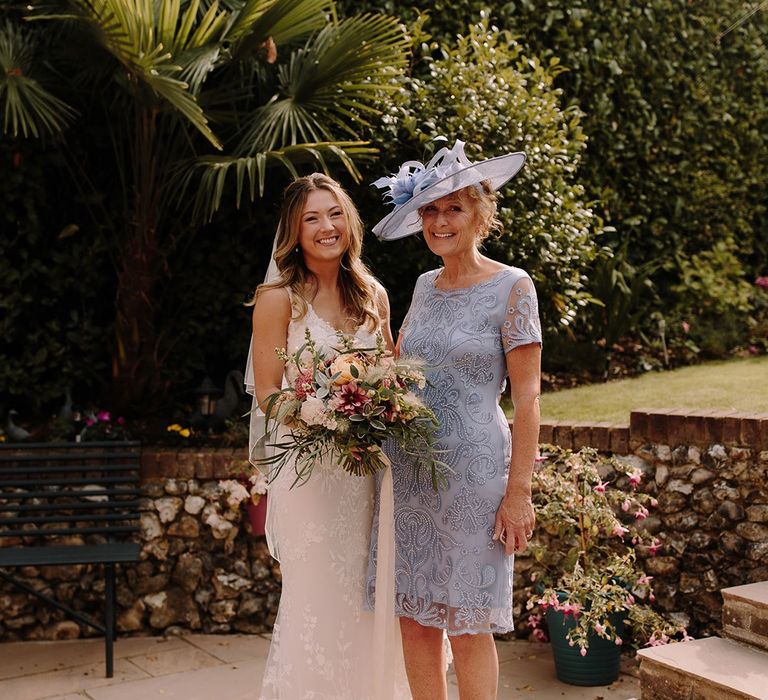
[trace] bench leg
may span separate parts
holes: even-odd
[[[113,678],[113,647],[115,636],[115,617],[116,613],[115,598],[115,564],[105,564],[105,633],[106,655],[106,678]]]

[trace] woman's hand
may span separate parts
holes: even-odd
[[[535,514],[530,495],[522,492],[508,492],[502,500],[496,515],[495,527],[493,540],[498,540],[504,545],[506,555],[509,556],[516,552],[523,552],[532,536],[535,525]]]

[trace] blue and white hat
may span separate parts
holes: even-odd
[[[396,205],[394,209],[373,228],[374,233],[380,240],[395,240],[420,232],[422,227],[418,209],[427,204],[451,193],[486,180],[490,181],[493,190],[497,190],[518,173],[525,161],[525,154],[520,151],[473,163],[464,155],[464,142],[457,140],[452,149],[445,147],[437,152],[426,166],[417,161],[404,162],[396,175],[380,178],[372,184],[381,189],[389,189],[384,194],[384,200]]]

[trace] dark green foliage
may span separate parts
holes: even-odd
[[[526,151],[526,165],[514,180],[502,189],[499,213],[503,225],[501,233],[485,243],[492,257],[528,270],[536,281],[545,328],[551,333],[573,322],[579,306],[585,303],[584,272],[597,252],[594,239],[602,227],[585,199],[583,187],[575,181],[584,144],[578,108],[561,109],[560,93],[552,83],[561,70],[556,59],[546,65],[527,55],[511,37],[482,23],[472,26],[453,45],[447,42],[434,46],[438,58],[422,55],[426,78],[412,76],[391,105],[391,113],[375,135],[382,145],[382,162],[364,172],[370,180],[395,169],[405,159],[427,160],[439,144],[430,143],[437,136],[467,141],[466,152],[471,161],[516,150]],[[421,243],[408,240],[373,246],[368,251],[373,267],[391,291],[396,322],[401,316],[418,274],[439,264]],[[362,215],[371,225],[388,210],[384,205],[371,206],[366,203]]]
[[[6,143],[0,147],[0,344],[0,403],[20,411],[23,419],[30,411],[63,404],[66,387],[71,387],[80,400],[97,394],[108,381],[112,311],[110,289],[111,267],[105,244],[91,231],[74,232],[74,226],[88,229],[88,221],[70,217],[77,214],[69,192],[59,186],[60,164],[53,153]]]
[[[724,303],[721,313],[743,314],[744,281],[768,272],[768,217],[765,184],[768,180],[768,16],[766,8],[753,13],[757,3],[734,0],[655,0],[639,3],[632,0],[526,0],[493,4],[469,0],[449,2],[434,0],[425,29],[445,45],[485,8],[489,19],[518,37],[525,51],[546,61],[555,56],[568,70],[557,77],[556,85],[563,89],[566,104],[573,103],[586,113],[581,123],[588,142],[576,180],[584,185],[586,198],[601,202],[596,211],[617,231],[602,240],[616,249],[629,238],[629,263],[659,263],[654,274],[665,314],[677,307],[682,315],[697,315],[696,291],[686,285],[697,281],[685,264],[698,254],[704,278],[718,279],[717,291]],[[355,8],[385,9],[413,22],[417,16],[410,3],[387,0],[354,3]],[[726,244],[731,254],[726,264],[721,249]],[[424,64],[416,64],[415,71],[420,74]]]

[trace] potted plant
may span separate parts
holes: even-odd
[[[685,629],[668,621],[654,610],[650,576],[646,575],[637,560],[636,549],[644,546],[654,555],[661,544],[636,527],[657,503],[652,496],[636,491],[643,473],[614,458],[602,456],[589,447],[575,452],[550,446],[538,461],[534,474],[534,502],[537,514],[537,536],[531,544],[533,593],[528,601],[529,623],[538,639],[549,637],[553,648],[558,679],[575,685],[606,685],[618,678],[621,646],[628,642],[638,645],[654,645],[688,637]]]

